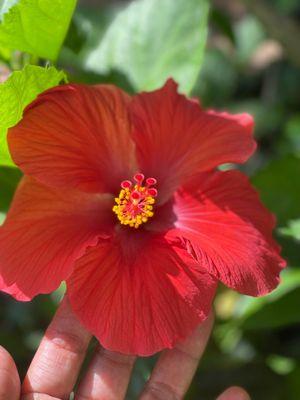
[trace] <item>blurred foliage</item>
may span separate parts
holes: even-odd
[[[95,49],[90,53],[86,60],[86,67],[95,72],[106,74],[113,69],[123,73],[128,77],[135,90],[150,90],[162,86],[169,76],[173,77],[179,82],[181,90],[187,93],[191,90],[198,75],[202,60],[207,30],[208,0],[190,0],[186,3],[186,0],[142,0],[134,2],[116,16]]]
[[[284,228],[280,229],[280,233],[282,233],[282,234],[293,238],[297,241],[300,241],[300,219],[296,219],[298,220],[292,220],[288,222],[288,226]]]
[[[216,325],[213,337],[186,398],[192,400],[196,399],[211,400],[228,385],[243,385],[255,400],[300,400],[300,250],[300,70],[286,54],[284,46],[272,37],[268,28],[252,13],[247,10],[243,0],[211,1],[208,38],[204,58],[203,52],[206,36],[207,0],[137,0],[133,5],[126,2],[104,1],[95,6],[84,0],[77,6],[59,57],[57,68],[67,71],[70,81],[92,83],[107,82],[116,84],[129,92],[157,87],[170,75],[175,76],[184,92],[192,91],[192,95],[200,98],[204,106],[252,113],[255,117],[258,151],[241,170],[249,174],[263,201],[275,214],[278,221],[277,237],[290,266],[282,275],[282,283],[272,294],[258,299],[242,296],[221,286],[215,301]],[[1,295],[0,308],[0,342],[12,352],[23,375],[64,290],[63,286],[51,296],[41,296],[30,303],[20,304],[6,295]],[[51,46],[47,46],[47,35],[57,32],[57,24],[43,25],[43,34],[35,37],[34,47],[24,47],[18,34],[7,44],[1,33],[19,32],[18,28],[4,28],[8,21],[13,21],[13,7],[20,11],[23,1],[1,0],[0,15],[4,14],[0,28],[0,80],[4,81],[10,71],[25,68],[20,74],[46,64],[38,58],[55,59],[72,11],[72,3],[54,18],[63,19],[59,35],[51,38]],[[4,218],[21,175],[17,169],[0,167],[0,224]],[[149,375],[157,357],[138,359],[128,393],[128,399],[135,399]],[[298,0],[264,0],[281,17],[290,18],[300,26],[300,5]],[[35,81],[41,85],[34,94],[25,87],[26,97],[16,120],[20,117],[24,105],[44,89],[40,74]],[[42,20],[34,20],[30,35],[39,25]],[[58,84],[57,74],[54,81],[46,81],[47,87]],[[5,121],[2,110],[1,128]],[[26,36],[26,24],[22,38]],[[5,14],[10,7],[10,14]]]
[[[1,189],[0,204],[0,211],[3,215],[7,212],[12,199],[16,187],[21,177],[21,173],[18,169],[14,168],[4,167],[0,167],[0,185]]]

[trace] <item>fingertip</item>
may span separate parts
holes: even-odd
[[[0,400],[15,400],[19,399],[20,393],[20,379],[17,370],[16,366],[11,356],[7,351],[7,350],[0,346]]]
[[[5,348],[0,345],[0,371],[2,376],[3,374],[3,372],[10,372],[12,376],[15,376],[15,374],[18,382],[19,380],[19,375],[18,377],[16,366],[13,359],[10,354]]]
[[[249,395],[243,388],[235,386],[233,386],[224,391],[217,399],[218,400],[251,400],[250,396]]]
[[[0,357],[1,361],[4,359],[8,359],[12,357],[10,355],[5,348],[0,345]]]

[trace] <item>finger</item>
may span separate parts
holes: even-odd
[[[100,399],[111,400],[118,400],[124,399],[133,366],[135,361],[135,357],[109,351],[99,347],[93,358],[85,376],[79,386],[77,394],[75,396],[75,400],[96,400]]]
[[[22,400],[62,400],[56,397],[53,397],[46,394],[32,393],[22,396]]]
[[[18,400],[20,395],[20,381],[16,366],[12,358],[8,352],[4,348],[0,346],[0,400]]]
[[[140,398],[142,400],[157,400],[162,399],[167,400],[182,399],[188,388],[191,382],[199,361],[205,349],[208,339],[210,335],[213,323],[213,316],[211,313],[206,321],[201,324],[186,340],[177,344],[173,350],[165,350],[160,357]]]
[[[217,400],[251,400],[251,399],[248,393],[243,389],[239,387],[230,387],[217,398]]]
[[[40,394],[44,394],[61,399],[68,399],[75,383],[91,337],[89,333],[84,329],[71,310],[67,297],[65,297],[47,330],[29,368],[22,387],[22,394],[26,395],[35,393]]]

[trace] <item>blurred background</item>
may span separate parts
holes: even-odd
[[[242,170],[251,177],[264,202],[277,216],[278,226],[275,234],[290,265],[282,275],[282,285],[266,298],[254,299],[220,287],[215,301],[216,323],[213,335],[186,399],[213,400],[226,386],[240,385],[246,388],[254,400],[300,400],[300,157],[300,0],[215,0],[210,3],[208,36],[205,46],[201,71],[197,60],[193,59],[193,48],[198,46],[199,35],[205,36],[203,1],[197,0],[161,2],[168,5],[153,11],[152,18],[144,16],[142,12],[137,16],[129,1],[81,0],[77,6],[57,62],[58,67],[66,71],[70,81],[93,83],[112,82],[132,93],[143,87],[147,88],[164,81],[166,74],[180,76],[181,89],[200,99],[205,106],[234,111],[244,111],[254,115],[256,123],[256,136],[259,146],[256,153]],[[64,291],[63,287],[49,296],[40,296],[30,303],[18,303],[6,295],[0,294],[0,341],[14,356],[23,375]],[[21,174],[16,168],[0,167],[0,216],[3,221]],[[137,362],[127,399],[135,399],[156,360],[153,356]],[[0,65],[2,82],[10,72],[11,63],[2,61]],[[156,54],[158,41],[167,45],[162,53]],[[147,8],[153,0],[137,0]],[[186,13],[176,8],[179,3],[186,8]]]

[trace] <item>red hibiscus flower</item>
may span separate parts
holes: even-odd
[[[244,163],[256,148],[252,137],[253,119],[247,114],[234,115],[203,110],[199,104],[177,93],[177,85],[170,79],[162,89],[130,97],[115,86],[65,85],[46,91],[26,109],[23,120],[9,131],[8,140],[12,158],[25,174],[0,233],[0,288],[20,300],[28,300],[40,293],[50,293],[65,280],[72,308],[82,322],[106,348],[125,353],[148,355],[173,345],[178,339],[186,337],[209,313],[218,281],[245,294],[256,296],[268,293],[278,284],[280,270],[286,265],[279,255],[279,248],[272,238],[274,218],[264,207],[245,176],[237,171],[220,172],[216,168],[223,163]]]

